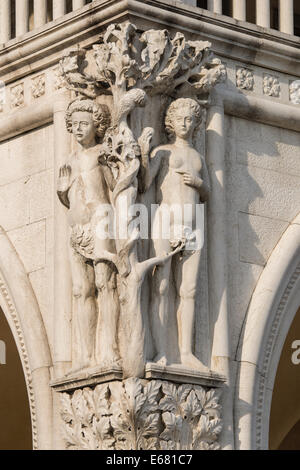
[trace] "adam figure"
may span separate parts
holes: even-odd
[[[152,128],[145,131],[140,142],[142,157],[142,170],[144,191],[148,189],[156,178],[156,202],[159,206],[155,218],[163,217],[162,212],[163,205],[170,207],[175,204],[181,207],[183,213],[184,205],[188,204],[192,209],[189,217],[184,220],[189,227],[195,227],[196,217],[196,205],[207,200],[209,193],[209,181],[205,160],[193,146],[193,136],[200,126],[202,118],[202,109],[195,100],[182,98],[175,101],[168,108],[165,121],[166,130],[171,140],[169,144],[160,146],[153,150],[149,159],[150,144],[153,132]],[[178,329],[181,340],[179,345],[182,364],[191,368],[204,370],[208,369],[193,355],[195,307],[201,248],[194,251],[186,250],[161,266],[156,268],[153,280],[151,315],[152,321],[152,331],[157,354],[154,361],[162,365],[167,365],[167,356],[168,314],[169,307],[168,302],[171,267],[173,267],[175,282],[180,301]],[[178,237],[178,227],[173,218],[170,229],[171,237],[166,239],[163,235],[153,240],[156,255],[171,251],[172,237],[176,232]],[[184,238],[184,225],[181,225],[181,234]]]
[[[96,237],[96,228],[99,221],[99,208],[101,213],[101,206],[110,204],[108,184],[112,181],[106,168],[98,163],[101,146],[100,142],[110,124],[110,116],[108,108],[104,105],[97,105],[93,100],[76,100],[69,105],[66,115],[67,130],[73,134],[77,142],[77,149],[70,157],[69,162],[60,168],[57,191],[60,200],[68,209],[68,220],[71,228],[70,249],[70,258],[73,288],[73,351],[74,357],[72,358],[73,372],[96,365],[106,365],[116,363],[119,359],[117,344],[117,328],[119,311],[116,281],[116,274],[111,265],[105,262],[97,263],[97,255],[105,250],[114,251],[113,241],[109,239],[100,239]]]

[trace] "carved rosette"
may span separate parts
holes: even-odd
[[[11,108],[16,108],[22,106],[24,103],[24,84],[22,83],[19,84],[11,88],[10,93]]]
[[[280,96],[281,89],[280,84],[278,78],[267,74],[264,76],[263,83],[263,93],[268,96],[273,97],[279,98]]]
[[[289,89],[290,93],[290,101],[294,104],[299,105],[300,103],[300,80],[296,80],[292,82],[291,81]]]
[[[238,68],[236,72],[236,83],[238,88],[250,91],[252,91],[254,87],[254,76],[252,71],[248,69],[244,68]]]
[[[219,449],[218,438],[222,428],[222,422],[220,418],[220,390],[210,389],[194,385],[180,385],[158,380],[149,381],[138,379],[129,379],[122,382],[114,382],[98,385],[94,389],[88,388],[77,390],[73,394],[65,393],[61,395],[62,408],[61,415],[63,422],[63,435],[66,448],[72,450],[215,450]]]
[[[44,74],[36,77],[32,80],[31,88],[32,96],[36,99],[44,95],[46,90],[46,85],[45,76]]]

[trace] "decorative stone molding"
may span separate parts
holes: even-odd
[[[278,98],[280,97],[281,87],[278,78],[270,75],[266,74],[263,79],[263,93],[268,96]]]
[[[236,83],[237,87],[244,90],[253,91],[254,85],[254,78],[253,71],[250,70],[246,68],[238,68],[236,72]]]
[[[33,98],[38,98],[44,95],[46,90],[46,86],[45,75],[43,74],[36,77],[33,80],[32,78],[31,90]]]
[[[10,94],[11,106],[12,108],[16,108],[22,106],[24,103],[24,85],[25,84],[21,83],[15,86],[10,89]]]
[[[125,381],[98,385],[94,389],[88,388],[80,389],[71,394],[65,393],[61,394],[61,415],[63,423],[62,430],[67,449],[76,450],[151,450],[214,450],[219,449],[218,438],[222,428],[222,422],[220,416],[220,391],[192,385],[176,385],[171,382],[152,380],[129,379]]]
[[[300,103],[300,80],[296,80],[291,83],[290,84],[289,90],[290,92],[290,101],[294,104],[299,105]]]

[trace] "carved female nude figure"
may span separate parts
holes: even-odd
[[[72,372],[95,365],[106,365],[117,362],[119,358],[117,343],[117,328],[119,311],[116,281],[116,274],[112,266],[106,262],[96,263],[99,254],[104,250],[114,251],[113,239],[100,239],[96,237],[96,228],[99,221],[99,209],[110,203],[108,185],[111,181],[110,174],[105,167],[99,164],[98,160],[101,146],[98,142],[104,135],[110,124],[110,116],[108,108],[104,105],[96,105],[94,101],[85,99],[72,102],[69,107],[66,114],[66,122],[68,131],[74,134],[79,148],[70,157],[69,162],[60,168],[59,173],[57,192],[60,200],[68,209],[68,220],[71,228],[70,247],[70,258],[73,288],[73,338],[74,342],[73,351],[77,353],[72,362]]]
[[[156,202],[159,206],[155,218],[163,217],[163,206],[170,207],[175,204],[183,209],[188,204],[192,209],[188,217],[185,221],[189,227],[195,226],[196,218],[196,205],[207,200],[209,192],[209,180],[205,160],[193,146],[193,136],[201,123],[202,117],[202,109],[194,99],[182,99],[175,100],[168,108],[165,121],[166,131],[171,139],[171,143],[157,147],[151,154],[149,159],[150,144],[153,133],[153,129],[148,129],[142,137],[140,143],[142,154],[142,172],[145,189],[149,188],[153,181],[156,180]],[[173,269],[177,292],[180,300],[178,329],[180,333],[181,341],[179,346],[182,364],[189,367],[203,370],[207,369],[193,354],[194,321],[195,317],[195,302],[199,269],[201,249],[191,251],[185,250],[182,254],[168,261],[162,266],[156,268],[153,279],[151,315],[152,323],[152,332],[157,353],[155,361],[162,365],[167,364],[167,358],[168,312],[169,308],[168,301],[171,269]],[[156,254],[170,251],[173,239],[160,236],[153,241]],[[175,220],[171,219],[170,233],[178,237],[178,227]],[[181,234],[184,238],[185,227],[181,225]]]

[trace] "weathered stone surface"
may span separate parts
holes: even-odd
[[[288,222],[278,220],[265,217],[250,215],[252,214],[239,213],[239,243],[240,261],[257,264],[263,266],[265,265],[270,254],[284,232],[288,226]]]
[[[43,268],[45,265],[45,220],[38,222],[15,229],[8,232],[11,240],[20,256],[20,257],[24,264],[27,273]]]

